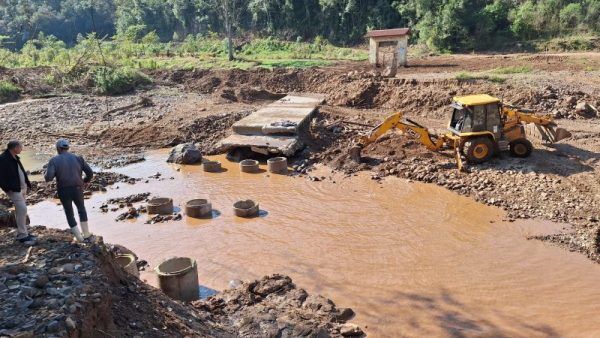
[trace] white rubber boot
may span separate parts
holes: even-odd
[[[72,233],[75,237],[75,239],[79,242],[83,242],[84,240],[80,231],[78,227],[73,227],[70,229]]]
[[[82,231],[82,235],[84,239],[87,239],[93,235],[89,232],[88,222],[87,221],[83,222],[84,221],[80,222],[81,229]]]

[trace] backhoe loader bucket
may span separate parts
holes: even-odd
[[[362,147],[358,145],[355,145],[349,149],[349,155],[352,161],[359,163],[361,162],[361,153]]]
[[[555,141],[553,142],[557,142],[564,139],[570,138],[572,135],[570,132],[563,128],[556,128],[555,133]]]
[[[572,135],[570,132],[563,128],[556,127],[555,125],[546,126],[542,125],[530,124],[528,128],[530,132],[529,134],[535,137],[539,138],[543,141],[549,143],[554,143],[564,139],[570,138]]]

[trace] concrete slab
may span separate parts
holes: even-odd
[[[220,141],[220,142],[217,146],[217,152],[226,152],[237,147],[256,148],[261,149],[271,154],[282,154],[286,156],[292,156],[302,145],[295,136],[279,136],[271,135],[267,136],[263,135],[244,135],[234,134]],[[260,153],[264,151],[256,151]]]
[[[289,95],[260,109],[248,116],[235,123],[232,128],[235,133],[246,135],[269,134],[297,134],[300,127],[308,120],[319,104],[323,102],[324,98],[316,96],[308,97],[293,95]]]
[[[291,94],[264,107],[235,123],[232,127],[234,134],[221,141],[218,146],[218,152],[225,152],[237,148],[249,148],[254,151],[265,154],[282,154],[286,156],[291,156],[303,146],[302,142],[298,138],[300,131],[308,126],[311,116],[324,101],[324,96],[319,94]]]

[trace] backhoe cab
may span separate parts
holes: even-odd
[[[544,141],[552,143],[571,136],[569,132],[561,128],[557,128],[551,116],[543,116],[522,112],[503,105],[499,99],[486,94],[455,97],[451,105],[453,112],[448,128],[451,133],[460,138],[460,149],[469,163],[483,163],[500,151],[508,150],[512,156],[525,158],[533,152],[533,145],[527,138],[524,127],[524,123],[533,123]]]
[[[517,110],[507,105],[503,105],[499,99],[486,94],[455,97],[451,105],[452,114],[448,127],[448,132],[440,135],[431,134],[428,129],[411,120],[403,118],[403,113],[396,113],[386,118],[382,123],[375,127],[366,135],[361,136],[354,147],[350,151],[350,157],[359,162],[361,149],[368,144],[375,141],[388,130],[396,128],[405,133],[409,129],[431,152],[450,148],[454,151],[459,169],[463,169],[461,155],[465,156],[468,162],[475,164],[485,162],[498,152],[508,150],[514,157],[528,157],[533,149],[532,143],[527,139],[524,124],[532,123],[544,141],[551,143],[570,137],[570,133],[564,129],[558,128],[552,117],[548,115],[538,115]]]

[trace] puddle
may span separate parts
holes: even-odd
[[[538,241],[526,241],[525,236],[560,229],[552,223],[537,221],[502,223],[502,210],[485,206],[435,186],[389,179],[382,185],[371,181],[366,175],[333,182],[328,179],[318,182],[278,175],[241,173],[236,164],[215,156],[229,170],[219,173],[204,173],[199,166],[185,166],[180,171],[164,162],[166,152],[149,153],[147,161],[114,170],[134,177],[148,177],[160,171],[164,180],[132,185],[120,184],[106,193],[95,195],[87,202],[91,229],[104,237],[106,242],[119,243],[129,247],[154,268],[162,259],[173,256],[189,256],[197,259],[200,283],[207,288],[219,290],[227,288],[230,280],[238,279],[247,280],[274,273],[289,274],[296,283],[311,293],[320,293],[335,301],[339,307],[352,307],[358,314],[353,321],[364,327],[370,336],[507,336],[526,337],[563,335],[568,336],[595,336],[600,330],[597,313],[600,302],[600,269],[582,256]],[[150,225],[145,225],[146,215],[132,222],[113,222],[119,212],[100,213],[99,207],[106,199],[143,192],[173,198],[175,205],[180,207],[192,198],[208,198],[218,216],[211,219],[189,219]],[[29,208],[32,223],[67,228],[61,208],[50,200]],[[231,205],[239,199],[253,199],[259,203],[266,216],[252,219],[235,218]],[[141,275],[152,284],[157,284],[151,268]]]
[[[53,155],[49,153],[42,153],[31,151],[23,151],[19,156],[22,163],[26,171],[36,171],[42,169],[44,165],[46,165],[50,159]]]

